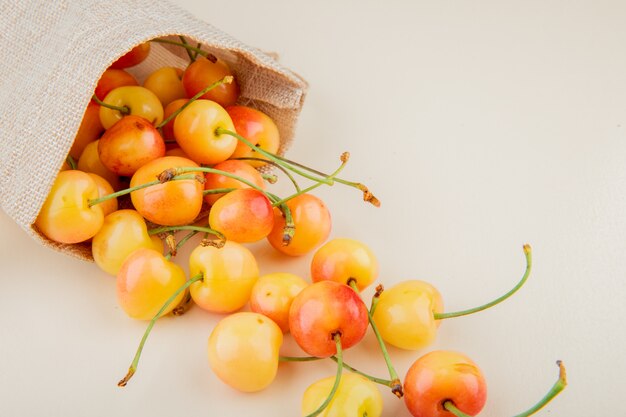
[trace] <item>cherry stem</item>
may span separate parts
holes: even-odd
[[[393,394],[399,398],[403,398],[403,393],[402,384],[398,375],[392,363],[385,344],[374,321],[370,310],[367,310],[368,318],[371,327],[376,337],[388,369],[391,380],[390,386]],[[348,281],[349,286],[358,294],[360,293],[355,278],[350,278]]]
[[[296,231],[295,224],[292,215],[291,210],[287,204],[283,203],[277,206],[282,213],[285,219],[285,225],[283,230],[282,246],[288,246],[291,242]],[[271,193],[267,193],[274,199],[271,201],[277,201],[281,198]]]
[[[338,177],[337,176],[334,180],[345,185],[355,188],[363,192],[363,197],[365,201],[370,203],[378,208],[380,206],[380,202],[369,190],[366,186],[360,183],[346,180]],[[306,170],[319,176],[328,177],[328,174],[312,168],[302,164],[279,155],[274,156],[284,162],[289,164]]]
[[[77,168],[77,164],[73,157],[70,155],[68,155],[66,159],[67,164],[69,165],[71,170],[76,170]]]
[[[118,111],[123,114],[125,115],[130,114],[130,108],[127,106],[117,106],[103,102],[94,94],[91,99],[101,106],[109,109]]]
[[[250,157],[241,157],[237,158],[231,158],[237,160],[246,160],[263,162],[271,165],[277,168],[283,172],[289,179],[295,187],[296,191],[300,191],[299,185],[295,179],[287,169],[273,161],[270,161],[262,158]]]
[[[262,178],[266,181],[271,184],[275,184],[278,180],[278,177],[274,174],[261,173]]]
[[[203,191],[203,195],[217,194],[226,193],[236,190],[236,188],[218,188],[214,189],[206,190]]]
[[[526,260],[526,269],[524,274],[520,281],[510,291],[498,298],[490,302],[480,306],[465,310],[447,313],[434,313],[435,320],[446,319],[468,315],[485,310],[502,302],[517,292],[524,284],[527,280],[531,271],[532,265],[532,250],[529,244],[525,244],[523,248]]]
[[[281,200],[274,202],[273,206],[275,207],[280,205],[300,195],[311,191],[319,187],[324,184],[322,182],[318,182],[304,189],[300,190],[293,194]],[[348,161],[349,155],[346,151],[341,156],[341,165],[330,175],[325,178],[331,181],[331,183],[327,185],[333,186],[332,180],[334,180],[335,176],[339,174],[343,169]]]
[[[179,249],[186,244],[186,242],[194,236],[199,232],[194,230],[190,232],[181,239],[180,241],[176,242],[175,246],[169,250],[168,254],[165,256],[170,258],[176,255]]]
[[[336,345],[337,369],[336,377],[332,388],[328,396],[322,404],[313,412],[307,415],[306,417],[314,417],[318,415],[329,405],[333,398],[340,384],[342,374],[343,366],[343,357],[341,341],[341,336],[339,333],[335,333],[333,336]]]
[[[176,298],[181,293],[187,289],[192,284],[203,279],[203,274],[198,274],[187,281],[171,295],[151,320],[147,327],[141,340],[134,358],[125,377],[117,383],[119,387],[124,387],[136,372],[139,360],[144,346],[148,336],[150,333],[156,321],[167,308]]]
[[[212,54],[210,52],[204,51],[200,48],[200,43],[198,43],[198,47],[194,47],[188,44],[178,42],[165,39],[154,39],[150,41],[153,42],[166,44],[169,44],[182,47],[187,49],[196,53],[196,59],[198,54],[206,58],[213,63],[217,63],[217,58]]]
[[[474,417],[464,413],[457,408],[451,400],[445,400],[443,404],[443,408],[453,414],[457,417]]]
[[[167,181],[157,180],[149,182],[129,188],[94,199],[88,199],[88,206],[90,207],[99,204],[108,200],[114,198],[131,193],[138,190],[152,186],[161,184],[168,181],[175,180],[184,180],[197,179],[196,175],[177,175],[167,179]]]
[[[526,411],[522,413],[513,417],[527,417],[532,415],[538,411],[546,405],[555,397],[562,391],[564,390],[567,385],[566,371],[563,363],[560,360],[556,362],[559,369],[559,374],[557,380],[546,395],[536,404],[532,407]]]
[[[371,316],[373,316],[380,300],[381,295],[384,290],[384,288],[382,284],[380,284],[376,287],[376,291],[372,298],[371,304],[369,312]]]
[[[185,49],[191,62],[194,62],[195,60],[195,59],[194,55],[190,49],[186,48]],[[179,38],[183,44],[188,46],[189,45],[185,37],[181,35],[179,35]]]
[[[148,231],[149,235],[153,235],[171,231],[188,230],[199,232],[203,232],[213,234],[221,240],[225,241],[226,239],[224,235],[218,231],[212,229],[207,227],[198,226],[190,225],[184,225],[180,226],[166,226],[152,229]]]
[[[325,178],[321,178],[311,175],[308,173],[300,170],[283,162],[273,154],[259,147],[254,145],[244,137],[238,134],[237,133],[221,127],[217,127],[214,133],[218,136],[224,134],[229,135],[234,137],[244,144],[250,148],[263,155],[269,159],[277,164],[282,166],[301,176],[316,182],[322,182],[329,185],[333,183]]]
[[[368,379],[373,382],[389,387],[392,385],[392,381],[372,376],[361,371],[349,365],[345,362],[343,362],[343,368],[360,375]],[[278,360],[285,362],[309,362],[322,360],[324,358],[309,356],[311,357],[298,357],[280,356]],[[338,362],[337,356],[332,356],[329,358],[335,362]]]
[[[191,98],[184,104],[155,127],[160,130],[192,103],[197,100],[209,91],[223,84],[230,84],[234,80],[234,76],[228,75],[206,87],[196,94]]]

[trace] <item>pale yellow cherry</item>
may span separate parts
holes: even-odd
[[[208,341],[208,357],[210,366],[215,373],[223,382],[240,391],[247,392],[259,391],[267,387],[275,379],[279,361],[279,351],[283,338],[280,328],[270,319],[260,314],[251,312],[241,312],[227,316],[218,323],[211,334]]]
[[[435,313],[443,312],[443,300],[438,290],[426,282],[417,280],[410,280],[398,284],[384,291],[381,295],[373,317],[382,337],[387,343],[400,348],[410,350],[419,350],[433,343],[441,320],[435,320]]]
[[[108,181],[102,177],[96,174],[92,173],[87,174],[95,181],[98,188],[98,193],[99,197],[103,197],[110,194],[114,193],[114,189]],[[118,209],[118,203],[117,198],[110,198],[98,204],[103,210],[103,215],[106,216],[114,212]]]
[[[118,190],[123,189],[119,176],[104,166],[99,157],[98,148],[99,140],[89,143],[84,149],[79,159],[78,158],[77,169],[89,173],[93,173],[103,178],[111,185],[114,190]]]
[[[125,109],[125,112],[101,106],[100,111],[100,120],[104,128],[108,129],[125,116],[130,115],[140,116],[156,126],[163,120],[163,107],[158,97],[151,91],[146,88],[138,86],[122,86],[114,89],[108,93],[103,102],[112,106]]]
[[[254,286],[250,298],[250,307],[252,311],[262,314],[272,319],[281,329],[285,333],[289,332],[289,310],[293,300],[303,289],[309,285],[305,280],[295,274],[287,273],[272,273],[260,277]]]
[[[154,249],[161,253],[163,249],[162,243],[158,237],[149,235],[144,218],[137,211],[127,209],[117,211],[106,216],[102,227],[92,240],[92,252],[94,260],[99,267],[106,272],[112,275],[117,275],[124,261],[131,253],[140,248]]]
[[[171,102],[177,99],[186,98],[186,93],[182,83],[183,70],[179,68],[169,67],[163,67],[156,70],[149,75],[144,82],[144,87],[153,92],[160,100],[164,108]]]
[[[340,384],[331,401],[328,405],[317,417],[380,417],[382,414],[383,404],[383,400],[379,390],[373,382],[360,375],[352,373],[344,373],[341,378]],[[319,408],[329,395],[335,381],[335,375],[316,382],[308,387],[303,394],[302,405],[302,416],[307,416]]]

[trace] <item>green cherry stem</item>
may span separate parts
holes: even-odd
[[[206,87],[196,94],[191,98],[187,102],[165,119],[158,125],[156,126],[157,130],[162,128],[179,114],[192,103],[197,100],[204,95],[204,94],[220,85],[225,84],[230,84],[234,80],[234,76],[228,75]]]
[[[294,221],[292,215],[291,210],[287,204],[283,203],[278,206],[279,210],[281,211],[285,219],[285,225],[283,229],[283,235],[282,242],[283,246],[289,245],[294,235],[296,230]],[[271,197],[271,201],[275,202],[280,200],[280,197],[268,192],[267,194]]]
[[[291,173],[281,165],[278,164],[273,161],[270,161],[262,158],[250,157],[240,157],[231,159],[235,160],[246,160],[263,162],[271,165],[277,168],[283,172],[287,176],[294,186],[296,191],[300,191],[299,185]]]
[[[283,199],[273,203],[273,207],[279,206],[296,197],[300,195],[311,191],[319,187],[325,183],[319,182],[310,186],[304,189],[300,190],[293,194]],[[341,156],[341,165],[330,175],[326,179],[331,181],[331,183],[327,185],[333,186],[332,182],[336,176],[342,171],[346,164],[349,158],[349,152],[344,152]]]
[[[443,408],[453,414],[457,417],[474,417],[464,413],[457,408],[452,401],[448,400],[443,403]]]
[[[371,305],[369,310],[369,314],[372,316],[374,315],[375,311],[380,300],[381,295],[384,290],[383,284],[379,284],[375,289],[375,293],[372,298]]]
[[[200,47],[200,43],[198,43],[198,47],[194,47],[191,45],[179,42],[169,40],[165,39],[152,39],[151,42],[167,44],[178,46],[185,48],[196,53],[196,59],[198,55],[202,56],[206,58],[213,63],[217,62],[217,58],[212,54],[206,51],[203,51]]]
[[[96,102],[98,104],[103,107],[118,111],[123,114],[125,115],[130,114],[130,109],[127,105],[122,107],[109,104],[102,101],[94,94],[91,99]]]
[[[236,188],[218,188],[214,189],[206,190],[203,191],[203,195],[216,194],[227,193],[236,190]]]
[[[341,337],[339,333],[332,335],[336,345],[337,369],[336,377],[332,388],[328,396],[322,404],[314,411],[305,417],[314,417],[318,415],[329,405],[333,398],[339,386],[341,379],[343,368],[343,358],[341,341]]]
[[[385,344],[369,310],[367,310],[369,323],[376,337],[388,369],[391,380],[390,386],[393,394],[400,398],[404,395],[401,381],[392,363]],[[348,282],[350,287],[358,294],[360,293],[354,278],[348,279]]]
[[[74,158],[70,155],[68,155],[66,159],[67,164],[69,165],[71,170],[76,170],[77,168],[77,164]]]
[[[171,257],[176,255],[179,249],[187,243],[187,241],[197,234],[199,233],[199,231],[193,230],[192,230],[173,246],[166,255],[165,257],[169,260]]]
[[[261,173],[261,177],[270,184],[274,184],[278,181],[278,177],[275,174]]]
[[[490,302],[480,306],[465,310],[447,313],[434,313],[435,320],[438,320],[459,317],[475,313],[489,308],[498,304],[507,299],[519,290],[527,280],[531,271],[532,265],[532,250],[529,244],[525,244],[523,248],[526,260],[526,269],[520,281],[510,291],[498,298]]]
[[[195,60],[194,54],[192,50],[188,48],[185,47],[185,49],[191,62],[194,62]],[[181,35],[179,35],[179,38],[183,44],[187,46],[189,45],[185,37]]]
[[[161,184],[168,181],[175,180],[183,180],[198,179],[196,175],[189,175],[177,175],[170,177],[165,180],[160,180],[160,179],[132,187],[94,199],[88,199],[88,206],[90,207],[99,204],[112,198],[116,198],[120,196],[128,194],[138,190],[152,186]]]
[[[171,231],[188,230],[208,233],[212,234],[216,236],[221,240],[225,241],[226,240],[225,236],[221,233],[217,231],[207,227],[198,226],[190,225],[184,225],[180,226],[165,226],[148,230],[149,235],[153,235]]]
[[[124,387],[136,372],[139,360],[144,346],[148,336],[150,333],[156,321],[178,295],[184,291],[192,284],[203,279],[203,274],[198,274],[186,281],[185,284],[178,288],[166,301],[160,309],[151,320],[147,327],[141,340],[137,351],[126,376],[118,382],[118,387]]]
[[[322,182],[326,184],[331,185],[330,181],[325,179],[325,177],[322,178],[314,176],[308,173],[290,165],[283,162],[279,159],[273,154],[264,150],[259,147],[254,145],[244,137],[230,130],[219,127],[215,129],[215,134],[219,136],[224,134],[229,135],[234,137],[247,146],[252,149],[268,158],[268,159],[301,176],[316,182]]]

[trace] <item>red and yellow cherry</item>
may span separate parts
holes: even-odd
[[[274,225],[274,216],[271,201],[262,193],[256,189],[248,188],[231,191],[216,201],[211,208],[209,214],[209,227],[223,234],[227,240],[243,243],[255,242],[267,237]]]
[[[175,100],[166,105],[164,109],[164,121],[168,118],[174,113],[180,109],[183,105],[189,101],[189,99],[184,98]],[[167,123],[161,128],[164,140],[175,140],[174,131],[174,122],[177,118],[174,118]]]
[[[265,189],[265,183],[260,173],[250,165],[241,160],[227,160],[215,165],[214,169],[227,172],[242,178],[254,184],[261,189]],[[217,173],[205,173],[205,190],[230,188],[239,189],[245,189],[250,188],[250,186],[236,179]],[[209,204],[214,204],[220,197],[224,196],[224,192],[217,194],[209,194],[205,195],[205,201]]]
[[[111,171],[121,176],[132,176],[140,167],[153,160],[165,156],[165,144],[160,134],[152,124],[142,117],[130,115],[123,118],[108,129],[99,141],[98,150],[101,163]]]
[[[301,256],[313,250],[327,239],[331,228],[331,220],[330,213],[323,201],[311,194],[302,194],[286,202],[286,205],[290,208],[295,226],[295,234],[288,245],[283,245],[283,231],[286,223],[282,212],[276,208],[274,212],[274,227],[272,231],[268,236],[269,243],[276,249],[282,253],[292,256]]]
[[[240,312],[228,316],[221,320],[212,331],[208,341],[208,355],[209,363],[213,371],[223,382],[240,391],[247,392],[254,392],[262,390],[272,383],[276,376],[279,360],[279,352],[283,337],[281,330],[272,320],[260,314],[249,312]]]
[[[203,279],[190,285],[190,294],[196,304],[207,311],[219,313],[230,313],[241,309],[249,300],[251,291],[259,276],[259,271],[257,263],[252,253],[243,245],[227,240],[223,247],[219,248],[211,245],[201,245],[195,248],[190,255],[189,262],[189,268],[191,276],[202,274]]]
[[[197,100],[190,104],[176,116],[174,124],[174,135],[178,144],[193,160],[201,164],[213,165],[228,159],[234,151],[238,142],[236,138],[227,134],[217,134],[216,129],[221,128],[233,131],[234,129],[232,122],[226,111],[218,103],[207,100]]]
[[[97,186],[98,190],[98,197],[103,197],[110,194],[114,193],[114,189],[105,179],[98,175],[93,173],[87,173],[95,182]],[[118,203],[117,198],[110,198],[98,204],[101,208],[105,217],[110,214],[114,212],[118,209]]]
[[[104,100],[110,91],[116,88],[124,86],[137,86],[139,85],[136,79],[129,73],[121,69],[114,69],[108,68],[102,75],[95,89],[95,93],[94,93],[99,100]]]
[[[72,146],[70,150],[69,155],[76,159],[80,157],[85,147],[90,143],[98,139],[104,130],[99,117],[99,110],[100,106],[94,102],[90,101],[85,112]]]
[[[183,75],[182,82],[188,98],[192,97],[210,85],[222,79],[226,76],[233,75],[231,70],[225,62],[219,59],[214,62],[204,57],[200,57],[188,66]],[[235,79],[229,84],[222,84],[206,93],[200,98],[214,101],[225,107],[234,105],[239,95],[239,88]]]
[[[383,400],[379,390],[374,383],[362,376],[354,373],[344,373],[341,378],[338,388],[327,407],[317,417],[380,417],[382,414],[383,404]],[[308,387],[303,394],[302,405],[302,416],[308,416],[320,407],[330,393],[335,381],[335,375],[318,381]]]
[[[404,385],[404,401],[411,414],[415,417],[448,417],[454,415],[444,409],[444,403],[449,401],[458,409],[467,415],[474,416],[480,412],[485,404],[487,395],[485,378],[476,364],[469,358],[461,353],[449,351],[433,351],[419,358],[410,368],[405,378]]]
[[[79,170],[90,173],[94,173],[103,178],[112,186],[114,190],[118,190],[122,189],[122,184],[118,175],[105,167],[100,159],[98,151],[99,140],[92,142],[86,146],[78,160],[77,167]]]
[[[153,249],[162,254],[163,246],[161,240],[155,236],[150,236],[144,219],[137,211],[125,209],[114,212],[105,217],[103,225],[97,234],[93,237],[92,244],[92,252],[95,263],[103,270],[108,273],[115,276],[119,271],[126,258],[137,249],[142,248]]]
[[[289,332],[289,310],[294,299],[308,284],[305,280],[295,274],[287,273],[272,273],[260,277],[252,289],[249,302],[251,311],[265,315],[271,319],[279,326],[283,333]]]
[[[150,50],[150,42],[145,42],[135,47],[115,61],[110,67],[116,69],[122,69],[130,67],[137,65],[145,60],[149,54]]]
[[[272,119],[264,113],[258,110],[244,106],[231,106],[226,108],[226,110],[232,119],[236,132],[245,138],[254,145],[259,147],[268,152],[275,153],[278,151],[280,144],[280,136],[278,128]],[[256,158],[267,159],[265,156],[257,152],[242,142],[238,142],[232,158],[252,157]],[[261,166],[265,163],[258,161],[246,161],[251,165],[257,167]]]
[[[90,206],[89,201],[99,197],[97,184],[89,174],[78,170],[67,170],[59,173],[38,215],[35,224],[39,231],[53,241],[69,244],[86,241],[94,236],[102,226],[104,218],[102,208],[98,205]]]
[[[351,280],[355,282],[359,290],[361,291],[370,285],[378,276],[378,262],[373,252],[363,243],[353,239],[343,238],[336,238],[326,243],[317,250],[312,260],[311,267],[311,275],[313,282],[328,280],[346,284],[349,285]]]
[[[159,99],[164,107],[173,101],[178,99],[182,99],[186,97],[185,89],[183,88],[182,81],[183,70],[179,68],[169,67],[163,67],[151,73],[144,82],[143,86],[153,92]]]
[[[108,129],[120,120],[127,115],[132,115],[139,116],[147,120],[154,125],[159,124],[163,119],[163,108],[160,101],[156,95],[146,88],[138,86],[124,86],[113,89],[105,98],[103,102],[109,105],[127,109],[128,114],[101,105],[100,112],[100,119],[104,128]]]
[[[435,339],[440,320],[435,320],[434,314],[443,312],[443,300],[436,288],[425,282],[417,280],[410,280],[398,284],[384,291],[381,295],[373,315],[373,319],[377,326],[383,339],[388,343],[399,348],[410,350],[418,350],[430,345]]]
[[[117,274],[117,296],[119,304],[129,317],[142,320],[149,320],[153,318],[177,289],[184,285],[186,281],[185,273],[181,267],[165,258],[163,254],[153,249],[145,248],[140,248],[128,255]],[[183,299],[185,293],[180,293],[178,297],[163,311],[162,316],[172,311]]]
[[[360,341],[365,335],[368,325],[368,312],[364,303],[358,294],[348,286],[331,281],[320,281],[305,288],[296,296],[291,305],[289,316],[289,328],[294,339],[303,350],[310,355],[318,357],[330,357],[338,352],[334,338],[335,334],[340,336],[342,349],[347,349]]]
[[[160,225],[171,226],[183,225],[193,222],[199,214],[202,206],[203,198],[202,193],[203,185],[195,179],[186,179],[169,181],[131,192],[131,199],[135,208],[143,217],[152,222]],[[171,168],[184,167],[198,167],[195,163],[189,159],[173,156],[166,156],[152,161],[138,169],[131,179],[130,186],[133,187],[154,181],[164,171]],[[200,173],[190,173],[190,175],[196,174],[201,175]]]

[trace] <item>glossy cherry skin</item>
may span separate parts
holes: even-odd
[[[104,130],[99,117],[99,110],[100,106],[91,100],[85,112],[72,146],[69,153],[74,159],[78,159],[87,145],[92,142],[98,139]]]
[[[411,414],[415,417],[453,417],[453,414],[443,408],[443,402],[452,401],[457,408],[466,414],[473,416],[478,414],[484,406],[487,394],[485,378],[476,364],[468,357],[460,353],[449,351],[433,351],[421,357],[410,368],[405,378],[404,385],[404,401]]]
[[[349,285],[349,280],[354,280],[360,291],[369,286],[378,277],[378,262],[373,252],[363,243],[353,239],[341,238],[336,238],[327,242],[317,250],[312,260],[311,267],[311,275],[313,282],[325,280],[329,280]]]
[[[265,189],[265,183],[259,171],[243,161],[235,160],[227,160],[213,166],[214,169],[227,172],[242,178],[254,184],[261,189]],[[213,173],[205,173],[205,190],[224,188],[246,189],[251,187],[250,186],[238,180],[221,174]],[[207,194],[204,200],[209,204],[214,204],[220,197],[224,196],[224,192],[219,194]]]
[[[327,239],[330,233],[331,227],[331,217],[328,209],[322,200],[310,194],[304,194],[287,201],[287,205],[291,210],[295,227],[295,233],[289,245],[283,246],[283,232],[285,225],[285,220],[281,212],[277,207],[274,211],[274,227],[272,231],[268,236],[269,243],[277,250],[287,255],[294,256],[301,256],[313,250]]]
[[[344,373],[341,378],[340,384],[331,401],[328,405],[317,417],[380,417],[382,414],[383,404],[383,400],[379,390],[374,383],[362,376],[354,373]],[[318,381],[308,387],[303,394],[302,405],[302,416],[306,416],[317,410],[326,399],[330,393],[335,380],[335,375]]]
[[[120,176],[132,176],[140,167],[153,160],[165,156],[165,144],[160,134],[152,124],[142,117],[129,115],[123,118],[108,129],[99,141],[98,150],[101,161],[106,168]]]
[[[113,188],[105,179],[98,175],[93,173],[87,173],[94,181],[98,189],[98,197],[103,197],[110,194],[114,192]],[[103,202],[98,204],[101,208],[103,212],[103,216],[106,216],[111,213],[115,212],[118,208],[118,203],[117,198],[109,198]]]
[[[259,276],[259,271],[257,263],[252,253],[245,246],[228,240],[222,248],[218,248],[211,246],[198,246],[191,252],[189,260],[190,276],[202,274],[203,280],[191,284],[190,289],[191,296],[196,304],[207,311],[219,313],[230,313],[241,309],[249,300],[251,291]]]
[[[244,137],[254,145],[259,147],[268,152],[275,153],[278,151],[280,144],[280,136],[278,128],[272,119],[264,113],[251,107],[241,106],[232,106],[225,108],[232,120],[237,133]],[[250,157],[266,159],[266,157],[252,149],[242,142],[239,142],[231,158]],[[265,164],[259,161],[246,161],[251,165],[257,167]]]
[[[290,273],[272,273],[260,277],[252,289],[249,302],[252,311],[265,315],[271,319],[279,326],[283,333],[289,332],[289,311],[294,298],[305,288],[309,285],[305,280],[298,276]]]
[[[439,292],[431,285],[425,282],[417,280],[412,280],[400,283],[384,291],[381,295],[373,317],[382,337],[387,343],[400,348],[410,350],[419,350],[433,343],[436,337],[437,329],[441,321],[434,319],[434,313],[441,313],[443,309],[443,301]]]
[[[278,326],[270,319],[260,314],[248,312],[241,312],[227,316],[218,323],[210,335],[208,343],[208,353],[209,363],[213,371],[223,382],[240,391],[247,392],[255,392],[264,389],[275,379],[279,361],[279,349],[282,344],[283,336]]]
[[[182,80],[183,70],[179,68],[169,67],[162,67],[151,73],[144,82],[143,86],[153,92],[159,99],[164,107],[166,106],[174,100],[186,98],[186,94],[182,84]]]
[[[193,222],[199,214],[202,206],[202,197],[203,184],[194,179],[174,180],[131,192],[131,199],[135,208],[143,217],[152,222],[161,225],[170,226],[183,225]],[[194,162],[185,158],[173,156],[166,156],[152,161],[140,168],[131,179],[130,186],[132,187],[154,181],[164,171],[171,168],[184,167],[198,167]],[[197,173],[201,178],[201,173]],[[192,176],[193,172],[188,174]]]
[[[190,64],[183,74],[182,82],[188,98],[192,97],[208,86],[222,79],[228,75],[233,75],[231,70],[225,62],[219,59],[215,63],[203,57],[199,57],[196,61]],[[211,100],[216,102],[225,107],[226,106],[234,105],[239,95],[239,88],[235,79],[229,84],[223,84],[214,88],[200,97],[202,99]]]
[[[149,54],[150,50],[150,42],[145,42],[135,47],[131,50],[122,56],[111,65],[110,68],[117,69],[122,69],[130,67],[137,65],[145,60]]]
[[[228,114],[218,103],[207,100],[197,100],[187,106],[176,118],[174,124],[174,133],[176,140],[182,149],[195,161],[201,164],[213,165],[229,158],[234,151],[238,141],[235,137],[225,134],[215,134],[218,127],[234,131],[234,127]]]
[[[102,75],[95,89],[95,95],[100,100],[104,100],[108,93],[117,87],[128,86],[137,86],[139,85],[136,79],[129,73],[121,69],[114,69],[108,68]]]
[[[255,242],[267,237],[274,225],[274,217],[272,205],[268,198],[262,193],[254,189],[249,188],[231,191],[215,202],[209,213],[209,226],[213,229],[220,232],[229,240],[241,243]]]
[[[358,294],[345,284],[341,284],[331,281],[321,281],[304,288],[293,301],[290,308],[289,319],[289,325],[292,336],[297,343],[307,354],[318,357],[328,357],[336,354],[336,345],[333,338],[336,333],[341,335],[342,349],[347,349],[359,342],[365,335],[368,325],[368,315],[366,306]]]
[[[145,119],[151,124],[156,125],[160,123],[163,119],[163,108],[160,101],[156,95],[146,88],[138,86],[124,86],[113,89],[105,98],[102,102],[119,107],[126,107],[131,112],[127,115],[139,116]],[[104,128],[108,129],[128,114],[102,106],[100,108],[100,119]]]
[[[185,273],[181,267],[165,258],[163,254],[153,249],[141,248],[134,251],[126,258],[117,274],[117,296],[119,304],[129,317],[142,320],[150,320],[157,314],[164,304],[186,281]],[[185,293],[181,293],[164,311],[161,316],[170,313],[182,300]]]
[[[89,200],[98,198],[98,187],[95,181],[87,173],[76,170],[67,170],[59,173],[40,211],[35,223],[37,227],[45,236],[54,241],[69,244],[86,241],[95,235],[102,226],[104,217],[102,209],[99,205],[89,206]]]
[[[104,166],[100,159],[98,151],[99,140],[90,143],[86,146],[78,160],[77,168],[82,171],[96,174],[103,178],[112,186],[114,190],[119,190],[123,188],[119,176]]]
[[[161,253],[163,249],[162,243],[157,236],[156,241],[148,233],[147,226],[142,216],[134,210],[130,210],[126,209],[117,211],[106,216],[102,227],[92,240],[92,254],[95,262],[101,269],[110,274],[116,276],[126,258],[137,249],[141,248],[154,249]]]

